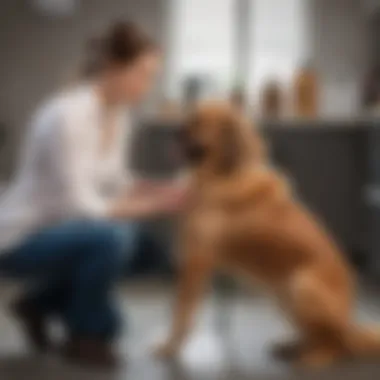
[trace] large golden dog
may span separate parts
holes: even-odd
[[[180,242],[182,263],[173,325],[169,340],[157,350],[160,355],[170,356],[175,354],[189,331],[194,312],[214,271],[221,270],[261,282],[269,289],[299,333],[299,340],[283,346],[281,352],[293,353],[294,363],[306,366],[324,366],[344,357],[364,356],[380,353],[380,339],[367,328],[357,326],[352,319],[353,302],[355,298],[352,271],[338,247],[323,227],[295,197],[285,178],[268,164],[264,146],[258,134],[244,117],[229,104],[207,103],[198,107],[189,120],[185,129],[183,140],[184,148],[192,165],[192,181],[190,203],[184,219]]]

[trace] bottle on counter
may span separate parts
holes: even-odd
[[[261,115],[263,118],[276,119],[282,117],[284,113],[284,100],[283,89],[279,81],[272,79],[265,83],[262,89],[260,96],[260,103]]]
[[[295,75],[294,82],[294,90],[293,94],[294,108],[294,113],[296,117],[309,118],[316,118],[318,115],[318,80],[316,71],[309,62],[301,67]]]

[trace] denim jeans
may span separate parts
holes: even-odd
[[[70,334],[81,336],[105,339],[113,339],[118,332],[121,323],[113,298],[113,288],[124,268],[128,267],[134,256],[138,231],[138,225],[131,223],[121,223],[102,221],[72,221],[45,229],[29,237],[18,246],[8,252],[4,252],[0,257],[0,276],[27,281],[29,287],[25,299],[40,311],[48,315],[56,314],[61,318]]]

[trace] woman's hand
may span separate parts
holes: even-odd
[[[132,187],[131,193],[136,194],[142,194],[154,196],[167,194],[172,192],[176,193],[179,191],[184,191],[183,186],[175,180],[169,181],[158,181],[142,180],[137,182],[133,188]]]
[[[163,212],[169,214],[177,213],[183,210],[186,204],[188,197],[188,192],[186,187],[175,185],[170,186],[162,187],[158,190],[156,195],[152,195],[160,201]]]
[[[185,205],[187,197],[187,189],[178,185],[167,186],[161,186],[153,191],[153,189],[143,192],[131,191],[133,192],[124,196],[114,204],[110,211],[110,217],[119,219],[122,218],[147,218],[175,214],[181,211]]]

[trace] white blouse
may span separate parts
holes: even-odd
[[[115,109],[111,120],[116,120],[117,134],[106,151],[102,152],[101,145],[101,129],[106,127],[104,120],[110,116],[102,105],[93,87],[88,85],[77,87],[60,94],[43,105],[37,112],[32,121],[17,174],[15,178],[0,199],[0,253],[20,242],[28,235],[39,229],[62,220],[85,217],[90,218],[100,218],[104,217],[118,191],[131,183],[132,175],[130,171],[124,169],[128,164],[128,135],[130,124],[126,110]]]

